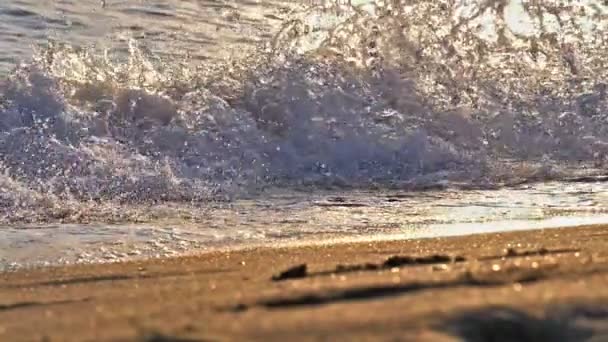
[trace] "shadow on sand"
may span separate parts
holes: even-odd
[[[522,342],[555,341],[608,341],[608,303],[598,304],[576,304],[552,306],[547,308],[544,315],[537,316],[508,307],[496,306],[458,313],[438,326],[437,329],[469,342],[504,342],[518,341]]]

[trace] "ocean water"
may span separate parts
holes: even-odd
[[[194,251],[214,247],[239,246],[269,241],[406,235],[423,225],[428,233],[412,237],[484,231],[482,222],[565,222],[572,224],[603,220],[608,153],[607,38],[608,7],[601,1],[419,1],[194,1],[158,0],[53,1],[11,0],[0,3],[0,216],[3,265],[102,259],[106,252],[125,257]],[[331,199],[352,205],[318,205]],[[148,252],[141,252],[140,244],[152,244]],[[411,212],[412,208],[426,208],[423,214]],[[334,215],[332,208],[348,208]]]
[[[164,219],[140,223],[127,221],[111,224],[102,222],[83,224],[25,224],[0,226],[0,270],[12,270],[24,267],[80,263],[105,263],[140,258],[170,257],[225,249],[362,241],[440,237],[492,232],[553,228],[608,223],[608,183],[602,182],[565,183],[561,182],[548,182],[493,190],[440,189],[421,191],[331,191],[323,190],[311,192],[275,191],[252,200],[235,200],[229,203],[208,203],[204,208],[179,205],[182,214],[177,217],[171,212],[176,209],[159,206],[147,209],[164,212],[158,216]]]

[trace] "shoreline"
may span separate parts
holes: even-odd
[[[316,246],[333,246],[347,244],[372,243],[440,238],[461,237],[485,234],[520,232],[528,232],[538,230],[561,229],[574,229],[582,227],[608,225],[608,215],[602,214],[595,215],[573,216],[557,216],[536,220],[514,220],[436,224],[409,227],[407,232],[399,233],[388,233],[339,236],[335,234],[319,234],[314,238],[276,238],[269,242],[261,242],[257,241],[246,244],[237,242],[230,244],[220,244],[205,246],[197,246],[188,251],[181,251],[174,254],[158,255],[131,255],[127,252],[123,252],[124,256],[120,258],[105,260],[101,258],[90,260],[71,261],[63,256],[56,256],[56,260],[33,260],[29,262],[12,262],[0,256],[0,274],[48,268],[65,267],[80,265],[105,265],[128,262],[149,262],[157,260],[198,256],[213,253],[245,252],[261,249],[294,248],[302,248]],[[145,224],[141,227],[154,227],[154,224]],[[89,252],[84,249],[83,253]]]
[[[192,256],[105,264],[79,265],[23,270],[3,274],[0,283],[0,339],[15,341],[47,340],[52,341],[172,341],[283,340],[287,338],[299,340],[363,340],[480,341],[506,334],[516,340],[545,341],[556,337],[579,341],[581,336],[608,336],[608,225],[601,225],[438,238],[256,248],[232,251],[214,251]]]

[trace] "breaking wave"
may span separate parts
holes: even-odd
[[[189,203],[248,196],[270,187],[400,188],[405,189],[449,184],[473,187],[493,187],[525,181],[568,178],[581,173],[599,173],[605,167],[608,149],[607,70],[608,6],[592,1],[563,4],[559,2],[475,1],[401,1],[354,6],[335,3],[315,6],[292,14],[272,40],[253,53],[214,63],[159,58],[131,40],[125,54],[53,43],[37,52],[32,63],[20,66],[0,82],[0,221],[77,220],[84,209],[171,202]]]

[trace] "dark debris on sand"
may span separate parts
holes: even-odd
[[[280,281],[290,279],[294,279],[303,278],[308,276],[307,268],[307,264],[302,264],[295,266],[288,269],[284,271],[279,274],[272,277],[273,282],[274,281]]]
[[[345,288],[325,291],[313,291],[290,296],[283,296],[271,298],[248,304],[241,303],[228,310],[235,312],[241,312],[255,306],[270,309],[285,309],[306,306],[314,306],[351,301],[363,301],[386,297],[399,296],[416,293],[422,291],[451,289],[459,287],[482,288],[489,288],[515,284],[531,284],[550,279],[575,279],[594,274],[608,274],[608,268],[600,267],[595,269],[575,270],[563,270],[553,264],[546,267],[534,268],[521,267],[503,268],[499,271],[487,271],[477,272],[467,271],[455,278],[438,281],[415,281],[393,284],[382,284],[370,286]],[[588,316],[598,316],[598,311],[593,311]]]
[[[440,255],[422,256],[400,256],[396,255],[388,258],[383,262],[378,264],[374,263],[370,263],[347,265],[337,265],[334,270],[309,273],[306,264],[301,264],[290,268],[272,277],[272,281],[281,281],[291,279],[296,279],[308,277],[362,271],[370,271],[388,269],[398,267],[424,265],[428,265],[449,263],[462,262],[466,261],[465,257],[459,256]]]
[[[412,265],[425,265],[443,263],[463,262],[467,260],[461,256],[456,256],[454,257],[446,255],[432,255],[430,256],[419,257],[403,256],[393,256],[388,258],[382,265],[385,268],[389,268],[405,266]]]
[[[439,254],[424,256],[406,256],[394,255],[387,258],[384,262],[380,263],[343,264],[339,264],[332,270],[316,272],[312,273],[307,271],[307,264],[301,264],[290,268],[272,277],[272,281],[279,281],[302,278],[363,271],[376,271],[401,267],[427,265],[432,265],[467,262],[467,258],[460,256],[455,256]],[[549,249],[542,247],[542,248],[530,250],[518,250],[511,248],[505,249],[504,254],[477,258],[481,261],[486,260],[495,260],[499,259],[551,255],[573,253],[581,251],[577,249]]]
[[[579,250],[577,249],[563,248],[565,249],[552,249],[550,250],[544,247],[539,249],[533,250],[527,250],[519,251],[513,248],[506,249],[503,257],[515,257],[538,256],[543,256],[547,255],[556,254],[570,253],[579,252]]]

